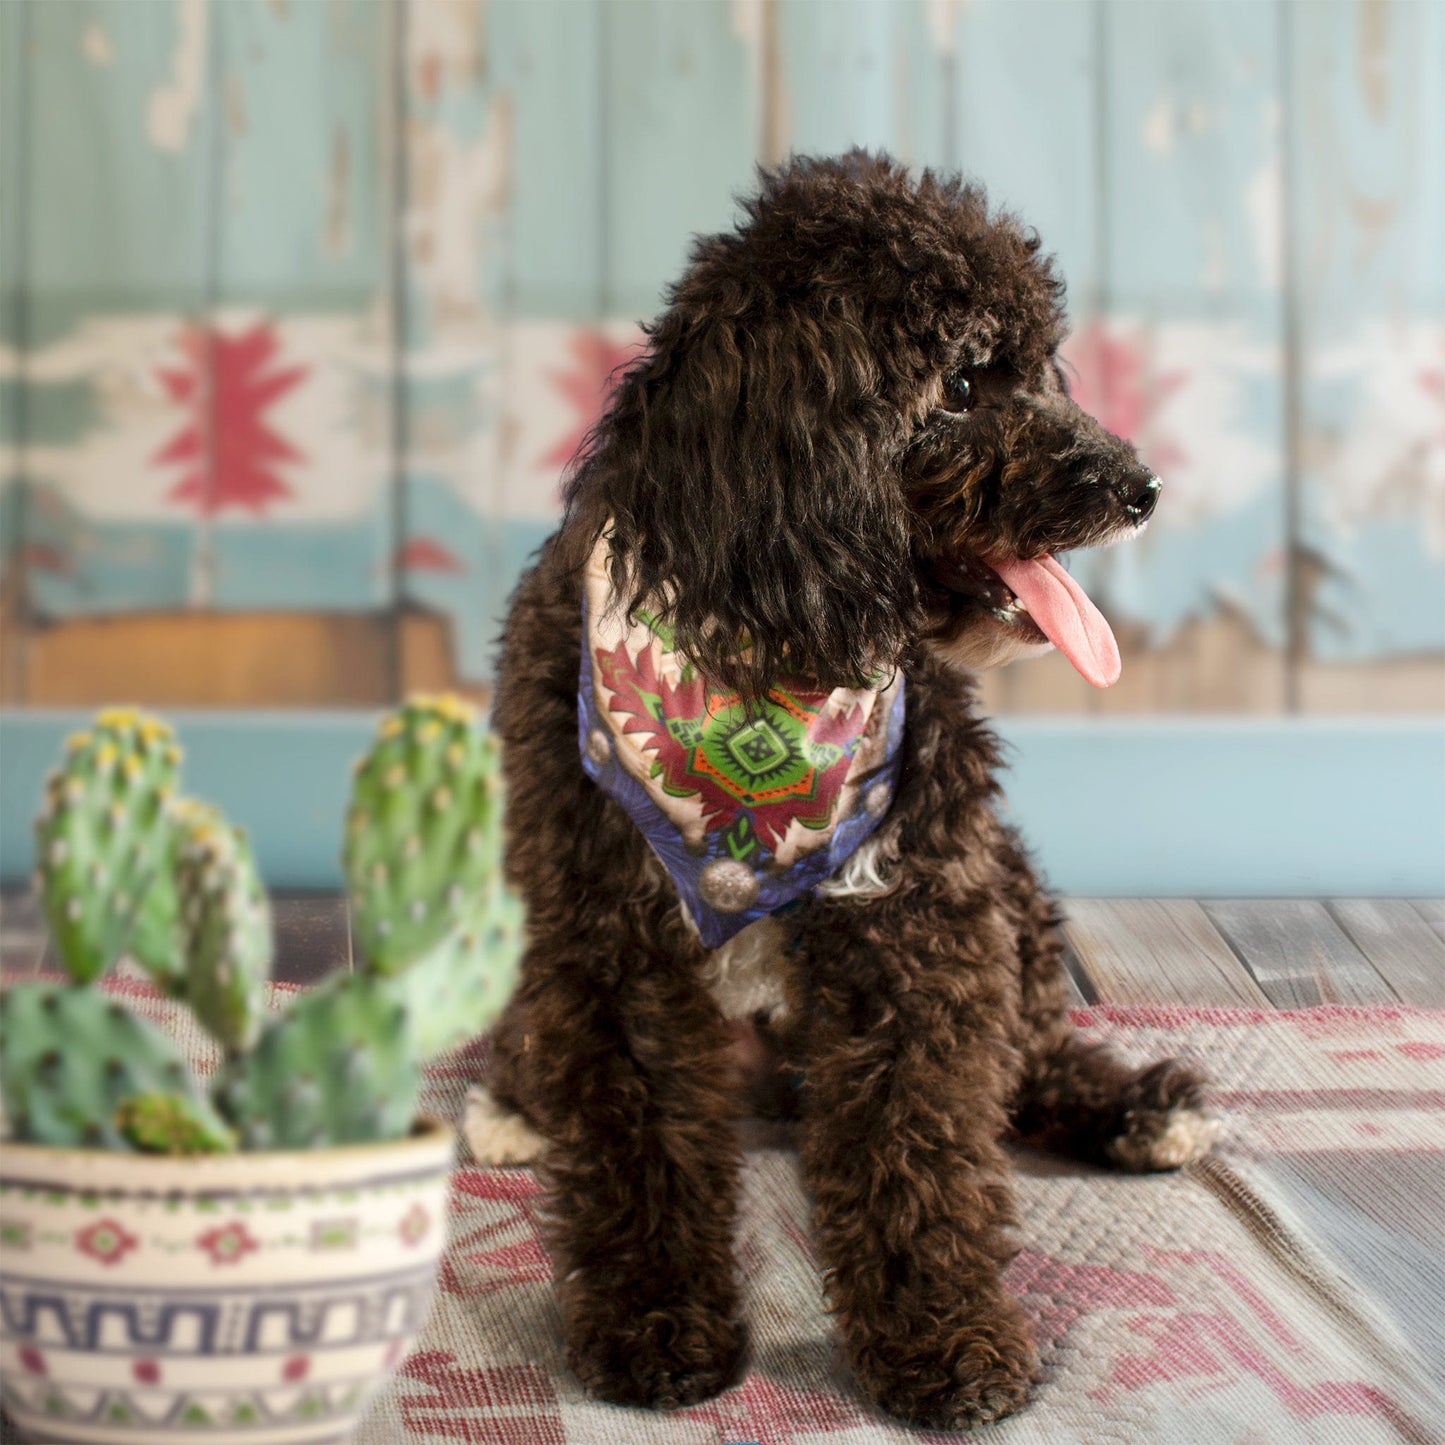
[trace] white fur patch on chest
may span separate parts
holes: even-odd
[[[710,955],[707,975],[709,990],[728,1020],[751,1020],[760,1012],[775,1020],[787,1013],[785,985],[787,931],[783,923],[769,915],[749,925]],[[843,868],[819,887],[818,892],[830,898],[864,901],[887,894],[893,887],[890,865],[896,861],[896,848],[889,848],[886,833],[869,838],[847,861]]]
[[[760,919],[743,929],[710,955],[706,977],[709,989],[723,1014],[729,1020],[751,1020],[760,1012],[772,1018],[786,1011],[784,981],[786,932],[780,920],[770,916]]]

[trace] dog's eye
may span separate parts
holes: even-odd
[[[968,376],[961,371],[952,371],[945,377],[941,401],[942,408],[950,412],[960,414],[969,412],[974,404],[974,389]]]

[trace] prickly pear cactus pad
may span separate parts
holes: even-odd
[[[131,709],[109,709],[99,713],[91,729],[71,737],[62,766],[48,778],[42,810],[36,820],[37,883],[57,950],[71,976],[84,983],[98,977],[127,947],[141,902],[163,863],[168,835],[167,807],[175,789],[181,754],[167,723]]]
[[[230,1055],[251,1049],[259,1036],[265,1012],[265,988],[272,964],[273,944],[269,903],[247,838],[241,829],[227,823],[215,809],[187,800],[176,808],[175,886],[178,905],[178,938],[187,963],[185,998],[200,1023]]]
[[[393,974],[428,953],[462,921],[470,904],[500,867],[501,825],[500,778],[496,745],[476,725],[475,708],[456,697],[417,695],[381,722],[377,742],[357,766],[344,851],[355,928],[375,972]]]
[[[179,905],[176,888],[177,855],[182,835],[181,824],[201,811],[220,817],[217,810],[188,798],[179,797],[171,801],[169,816],[172,825],[168,830],[160,865],[139,909],[127,950],[128,956],[140,964],[160,990],[172,999],[185,1000],[187,985],[186,965],[179,928]]]
[[[411,1128],[421,1078],[420,1059],[412,1040],[407,1007],[377,985],[388,981],[355,974],[340,974],[298,998],[287,1012],[267,1025],[253,1053],[225,1063],[214,1095],[218,1106],[238,1130],[243,1149],[307,1148],[404,1137]]]
[[[407,1008],[413,1043],[421,1058],[430,1058],[464,1044],[484,1032],[500,1014],[514,989],[523,942],[524,908],[498,878],[493,878],[470,908],[463,922],[417,964],[393,977],[378,979],[375,985]]]
[[[13,986],[0,993],[0,1075],[7,1117],[17,1139],[57,1147],[92,1147],[125,1150],[135,1147],[120,1126],[119,1114],[126,1102],[148,1094],[172,1095],[197,1127],[223,1147],[231,1147],[230,1133],[195,1081],[179,1049],[166,1034],[97,990],[86,987],[30,983]]]

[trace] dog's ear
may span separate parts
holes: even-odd
[[[912,632],[918,602],[906,509],[892,466],[902,424],[898,404],[882,396],[882,377],[859,321],[836,293],[829,299],[747,296],[745,285],[697,287],[694,271],[652,331],[649,349],[624,377],[569,490],[569,506],[610,533],[614,592],[634,606],[644,599],[662,610],[680,649],[708,678],[755,697],[787,671],[830,687],[865,685],[896,664]]]

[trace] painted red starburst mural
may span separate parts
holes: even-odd
[[[1069,385],[1074,400],[1108,430],[1121,437],[1141,444],[1147,442],[1151,463],[1161,470],[1182,460],[1182,452],[1173,439],[1157,435],[1156,418],[1166,402],[1188,379],[1182,370],[1152,373],[1143,349],[1096,320],[1083,327],[1065,344],[1064,355],[1074,374]]]
[[[570,367],[548,371],[548,379],[568,403],[575,415],[575,425],[540,458],[540,465],[564,466],[571,462],[588,434],[608,405],[622,369],[636,357],[641,347],[640,340],[622,344],[612,341],[601,331],[585,330],[577,333],[569,343]]]
[[[1417,379],[1419,387],[1439,404],[1442,425],[1436,440],[1445,445],[1445,364],[1440,367],[1425,367],[1418,370]]]
[[[271,505],[294,494],[280,469],[283,464],[305,461],[305,455],[269,422],[267,412],[308,375],[309,367],[277,365],[281,346],[273,323],[264,321],[231,336],[212,326],[188,327],[179,341],[185,364],[158,371],[168,396],[185,415],[183,426],[152,459],[159,465],[181,465],[185,472],[168,494],[169,500],[187,504],[208,515],[234,508],[260,515]]]
[[[396,551],[394,561],[401,570],[453,574],[462,574],[468,569],[459,557],[436,538],[429,536],[414,536]]]

